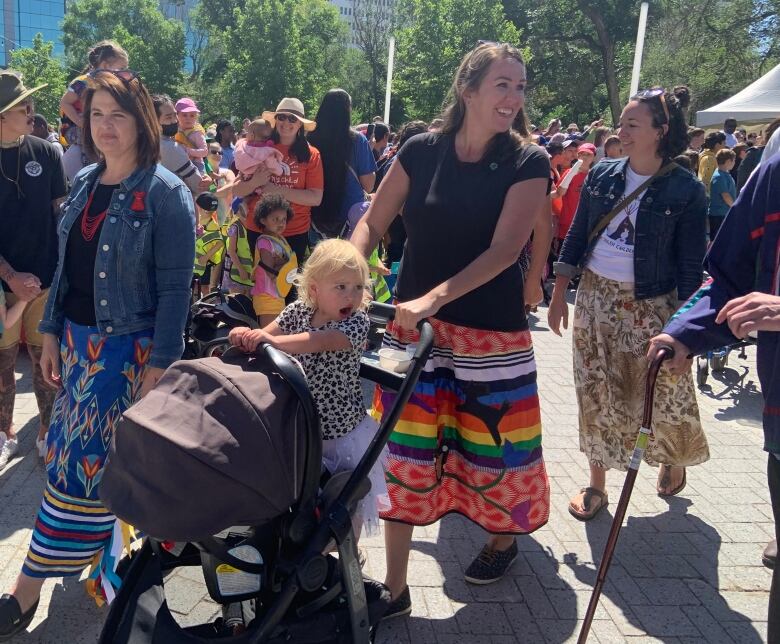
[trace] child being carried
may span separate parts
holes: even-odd
[[[240,139],[236,145],[234,155],[234,162],[238,171],[242,174],[243,178],[248,179],[261,167],[267,168],[273,176],[290,175],[290,167],[285,163],[283,154],[275,148],[271,136],[273,129],[265,119],[256,119],[248,125],[246,138]]]

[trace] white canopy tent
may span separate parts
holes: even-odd
[[[719,104],[702,111],[698,111],[696,115],[696,123],[698,127],[721,126],[725,119],[731,117],[736,118],[740,124],[753,121],[769,121],[780,116],[780,64],[763,76],[733,96],[727,99]]]

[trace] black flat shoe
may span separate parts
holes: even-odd
[[[0,598],[0,642],[8,641],[26,629],[33,619],[39,603],[38,600],[27,612],[22,613],[19,603],[14,596],[7,594],[3,594]]]
[[[778,551],[777,540],[773,540],[768,543],[763,553],[762,562],[767,568],[774,569],[776,563]]]
[[[412,604],[408,585],[396,599],[392,601],[385,614],[382,618],[383,621],[391,618],[404,616],[410,614],[412,610]]]

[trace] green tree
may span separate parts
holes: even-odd
[[[155,0],[124,0],[118,3],[111,0],[74,0],[68,3],[68,10],[62,23],[63,37],[68,65],[73,68],[82,68],[86,63],[86,55],[91,46],[103,39],[114,39],[128,51],[131,68],[137,71],[151,91],[175,93],[182,80],[182,70],[185,53],[184,27],[180,21],[165,18]]]
[[[534,56],[529,75],[533,85],[541,91],[534,94],[534,104],[544,115],[557,106],[565,107],[567,114],[553,113],[552,116],[565,117],[583,123],[608,108],[615,123],[621,111],[620,80],[626,72],[630,73],[639,8],[639,3],[634,0],[547,0],[543,3],[536,0],[504,0],[507,13],[522,32]]]
[[[397,41],[398,54],[397,58],[395,90],[401,98],[410,117],[428,120],[438,115],[455,71],[464,54],[474,47],[480,39],[507,42],[520,46],[520,35],[517,28],[505,18],[500,0],[406,0],[400,4],[400,15],[406,16],[406,21],[399,31]]]
[[[220,106],[223,112],[247,116],[259,115],[264,109],[273,109],[282,96],[299,96],[305,69],[302,65],[299,53],[301,45],[300,30],[296,20],[294,3],[278,0],[248,0],[243,10],[237,9],[234,14],[235,26],[228,31],[225,44],[227,66],[221,82],[223,87],[221,94],[226,103]]]
[[[44,41],[40,33],[35,35],[31,47],[14,49],[10,54],[9,67],[14,70],[21,73],[26,87],[32,87],[47,83],[47,87],[40,90],[33,96],[35,103],[36,112],[43,114],[50,123],[55,123],[59,115],[59,106],[60,100],[66,89],[68,79],[65,71],[57,58],[52,55],[54,43]]]
[[[345,22],[341,20],[337,8],[326,0],[310,0],[299,5],[296,10],[296,16],[299,26],[301,43],[299,52],[303,74],[299,98],[315,110],[326,91],[335,87],[343,87],[345,79],[345,59],[347,52],[346,42],[349,31]]]
[[[648,32],[640,84],[644,86],[660,85],[668,87],[685,83],[691,88],[692,96],[690,115],[692,121],[697,110],[706,109],[739,91],[778,62],[780,33],[779,17],[780,1],[767,2],[754,0],[725,0],[716,4],[704,0],[666,0],[663,5],[664,13],[652,17]]]
[[[323,94],[330,88],[340,85],[344,78],[346,27],[340,19],[336,8],[325,0],[310,0],[304,3],[295,3],[284,0],[247,0],[245,4],[234,8],[234,26],[219,27],[224,44],[225,70],[211,82],[220,88],[215,92],[221,113],[245,116],[257,115],[265,109],[273,109],[282,97],[293,96],[303,101],[308,113],[314,114]]]

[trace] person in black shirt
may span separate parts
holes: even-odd
[[[388,443],[387,473],[390,508],[386,513],[387,583],[394,601],[386,617],[409,614],[411,603],[406,577],[413,525],[430,525],[449,512],[462,513],[489,533],[487,545],[466,570],[466,582],[484,584],[500,580],[518,554],[514,535],[530,533],[545,524],[549,515],[549,484],[542,454],[540,417],[533,350],[525,312],[523,280],[517,260],[538,219],[548,215],[550,157],[538,146],[526,144],[512,128],[518,124],[527,127],[523,112],[526,72],[520,51],[508,44],[482,43],[466,55],[456,75],[441,131],[414,136],[403,146],[351,240],[365,254],[370,253],[400,210],[408,234],[397,284],[396,318],[385,334],[384,345],[401,350],[417,340],[415,328],[420,319],[429,318],[436,335],[434,351]],[[374,411],[381,413],[388,398],[377,391]],[[528,280],[540,284],[541,267]]]
[[[4,330],[0,344],[0,471],[19,449],[12,422],[16,389],[14,371],[22,330],[34,366],[33,385],[39,410],[40,425],[37,446],[40,454],[45,445],[44,437],[47,429],[56,392],[45,385],[39,364],[43,339],[38,329],[57,261],[56,210],[67,189],[60,153],[48,142],[33,136],[34,114],[31,95],[43,86],[27,89],[16,73],[7,70],[0,72],[0,205],[0,277],[9,305],[19,300],[29,301],[21,320]]]

